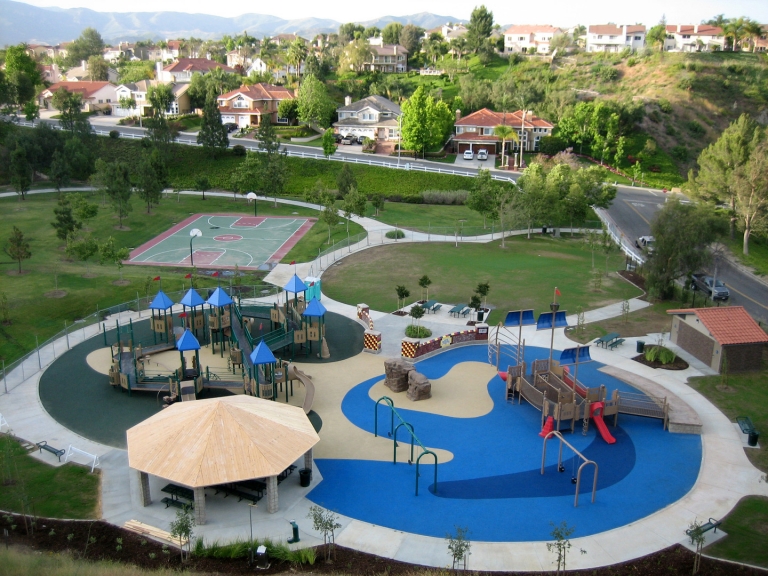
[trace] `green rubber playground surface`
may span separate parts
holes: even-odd
[[[261,217],[223,214],[195,214],[148,242],[132,251],[128,264],[149,264],[165,266],[213,268],[222,269],[238,267],[242,269],[255,269],[269,261],[280,261],[313,225],[314,219],[303,217]],[[190,233],[197,229],[202,235],[193,238]]]

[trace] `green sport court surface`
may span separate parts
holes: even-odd
[[[301,217],[260,217],[223,214],[195,214],[152,240],[133,250],[130,255],[129,264],[147,264],[165,266],[216,268],[224,269],[238,267],[242,269],[256,268],[267,262],[279,262],[311,227],[316,219]],[[190,256],[190,232],[198,228],[203,234],[192,241],[193,261]]]

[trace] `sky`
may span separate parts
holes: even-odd
[[[501,24],[551,24],[559,26],[595,23],[635,24],[655,25],[665,15],[668,23],[682,23],[695,24],[721,13],[728,17],[746,16],[768,24],[768,0],[645,0],[641,2],[620,2],[613,0],[576,1],[572,0],[551,0],[536,2],[514,2],[498,0],[489,0],[484,3],[494,14],[495,22]],[[292,0],[288,2],[261,3],[257,4],[229,2],[212,4],[205,0],[187,0],[182,3],[165,0],[133,0],[128,3],[105,3],[101,0],[58,0],[54,3],[49,0],[25,0],[30,4],[43,7],[54,6],[61,8],[88,8],[98,11],[133,12],[181,11],[191,13],[201,13],[229,17],[251,12],[272,15],[287,19],[310,17],[329,18],[342,22],[371,20],[388,15],[402,16],[425,12],[449,16],[460,20],[468,20],[475,3],[464,0],[443,0],[439,2],[420,0],[390,0],[386,3],[368,2],[357,0]]]

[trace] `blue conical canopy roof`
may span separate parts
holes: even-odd
[[[276,363],[277,361],[272,352],[262,339],[262,340],[253,351],[250,356],[250,359],[253,365]]]
[[[171,299],[161,290],[157,294],[148,307],[151,309],[160,310],[166,310],[172,307],[173,303]]]
[[[295,273],[284,288],[285,291],[293,293],[305,292],[307,289],[306,285]]]
[[[327,311],[326,307],[315,298],[312,298],[302,315],[308,317],[322,317]]]
[[[195,289],[190,289],[184,296],[180,302],[183,306],[194,307],[199,306],[205,303],[204,299],[203,299]]]
[[[176,348],[181,352],[188,351],[199,350],[200,346],[199,342],[189,329],[186,329],[182,336],[178,340],[176,344]]]
[[[207,304],[217,307],[221,307],[233,304],[233,300],[229,296],[221,287],[217,287],[207,301]]]

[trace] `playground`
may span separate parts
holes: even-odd
[[[241,269],[255,269],[268,262],[279,262],[313,225],[315,219],[303,217],[248,216],[224,214],[194,214],[143,245],[131,251],[129,264],[148,264],[166,266],[230,269],[237,266]]]

